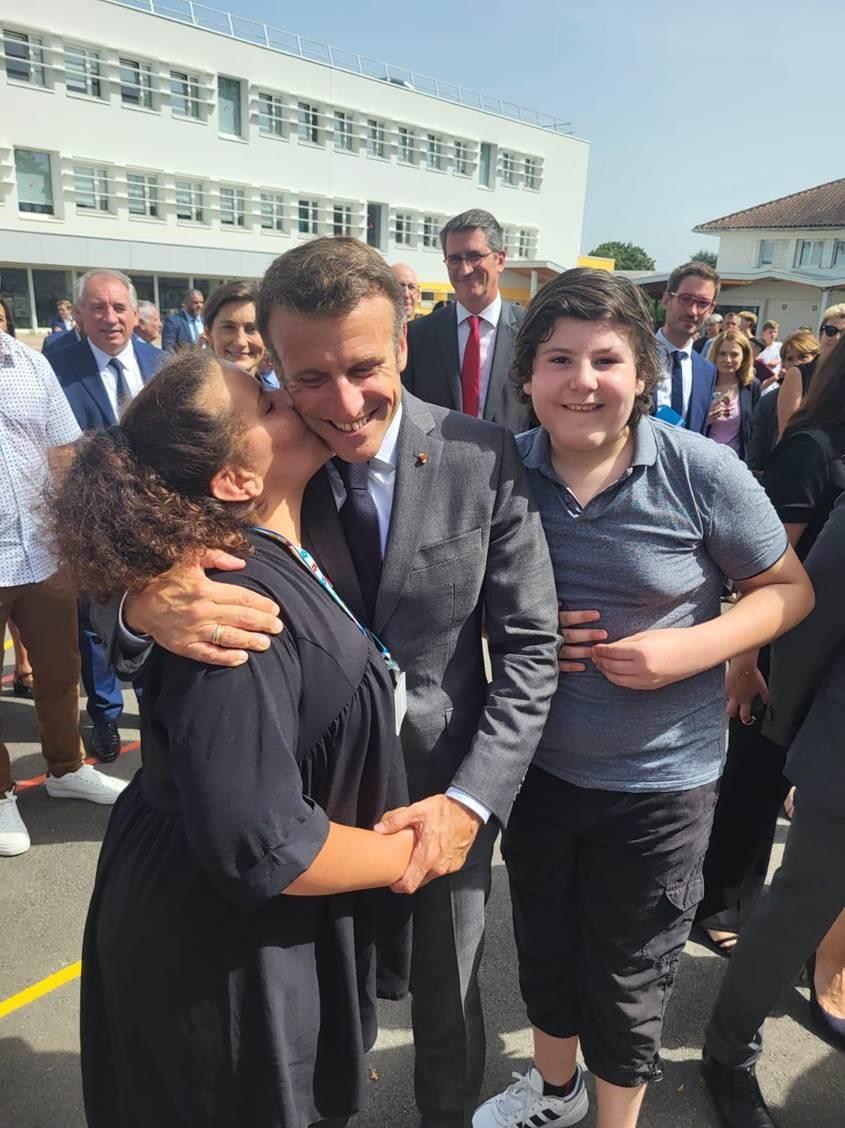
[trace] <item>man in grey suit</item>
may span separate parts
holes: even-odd
[[[517,331],[524,314],[522,308],[502,299],[498,285],[506,260],[502,227],[492,214],[480,209],[472,209],[449,220],[439,233],[445,261],[457,300],[446,307],[408,325],[408,359],[402,377],[405,388],[425,401],[499,423],[517,434],[531,426],[528,408],[519,402],[508,376]]]
[[[733,954],[706,1032],[703,1075],[726,1128],[777,1128],[764,1103],[754,1072],[762,1047],[760,1028],[782,989],[790,983],[845,907],[845,754],[841,740],[845,724],[845,611],[842,600],[842,577],[845,572],[845,496],[840,498],[804,564],[817,593],[815,609],[803,622],[773,645],[770,684],[771,707],[763,730],[775,742],[790,748],[784,773],[797,787],[795,811],[781,867],[776,874],[768,897],[761,902],[742,932]],[[843,1045],[843,1019],[832,1019],[814,999],[817,1020],[826,1025]]]
[[[429,405],[402,389],[400,373],[406,355],[406,326],[400,285],[378,254],[354,239],[316,239],[283,255],[268,270],[259,295],[259,328],[275,354],[277,372],[304,420],[338,455],[308,487],[303,514],[304,539],[353,611],[385,642],[407,676],[407,712],[401,730],[412,804],[382,819],[385,832],[413,825],[418,838],[411,863],[394,891],[414,894],[414,942],[411,973],[417,1100],[424,1128],[467,1128],[478,1099],[484,1066],[484,1028],[477,980],[494,837],[504,823],[542,732],[557,677],[557,601],[547,547],[511,433],[498,425]],[[212,583],[197,566],[186,566],[126,600],[128,628],[149,634],[174,652],[218,664],[236,664],[266,641],[248,631],[281,629],[273,605],[244,589]],[[488,635],[492,679],[485,679],[481,626]],[[205,564],[233,568],[233,558],[214,554]]]

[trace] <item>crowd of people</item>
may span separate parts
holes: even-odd
[[[755,1076],[762,1024],[778,993],[807,964],[813,1020],[825,1038],[845,1049],[845,762],[839,754],[845,651],[838,587],[845,551],[845,305],[825,310],[818,340],[806,326],[779,342],[780,327],[748,311],[719,313],[720,275],[693,261],[670,273],[658,330],[641,290],[622,274],[579,268],[562,272],[522,307],[500,293],[506,256],[501,225],[478,209],[448,220],[439,237],[456,300],[422,317],[415,273],[351,238],[314,238],[279,257],[261,280],[186,292],[181,310],[163,319],[118,270],[89,270],[59,309],[41,355],[15,340],[9,307],[0,307],[0,475],[0,627],[16,624],[16,691],[33,693],[51,796],[112,804],[84,935],[81,1028],[85,1110],[90,1128],[241,1124],[263,1128],[341,1128],[365,1103],[366,1054],[376,1039],[376,998],[412,997],[416,1100],[423,1128],[564,1128],[585,1118],[590,1103],[578,1051],[595,1081],[597,1128],[636,1128],[648,1083],[660,1078],[661,1026],[690,931],[731,961],[703,1041],[703,1077],[726,1128],[774,1128]],[[501,831],[513,907],[518,981],[533,1034],[534,1062],[510,1087],[481,1103],[486,1033],[478,983],[494,842]],[[79,728],[79,676],[87,695],[92,755],[107,763],[120,753],[121,681],[131,681],[140,702],[142,766],[128,786],[85,763]],[[0,743],[0,856],[29,849],[6,747]],[[793,813],[783,866],[762,898],[778,815],[786,801]]]

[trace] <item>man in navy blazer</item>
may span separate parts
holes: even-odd
[[[693,341],[708,316],[714,310],[720,286],[720,277],[714,269],[705,263],[693,261],[676,268],[670,275],[662,300],[665,312],[664,324],[656,335],[664,359],[663,373],[656,390],[654,410],[665,406],[674,409],[683,417],[687,429],[705,434],[716,378],[716,368],[693,349]]]
[[[45,354],[55,373],[82,430],[102,429],[117,423],[122,408],[160,368],[165,358],[164,352],[133,335],[137,322],[137,295],[130,279],[119,272],[95,270],[87,273],[78,280],[75,290],[75,309],[84,337],[51,349]],[[113,760],[120,750],[120,740],[117,723],[123,708],[122,691],[100,641],[89,621],[86,605],[80,604],[79,639],[83,683],[88,697],[87,710],[93,724],[91,749],[104,763]]]
[[[162,348],[171,353],[179,348],[199,343],[200,337],[204,329],[202,318],[202,313],[204,306],[204,296],[200,291],[193,289],[187,291],[184,297],[182,309],[178,313],[169,315],[165,319],[162,332]]]

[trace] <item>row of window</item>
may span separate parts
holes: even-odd
[[[792,269],[822,269],[838,267],[845,267],[845,240],[839,239],[828,240],[818,239],[796,239],[792,259]],[[776,269],[784,269],[787,263],[791,239],[777,239],[775,240],[760,240],[758,246],[757,267],[770,267]]]
[[[353,153],[365,152],[367,156],[477,179],[481,187],[494,188],[498,184],[538,191],[542,182],[542,158],[508,149],[489,142],[477,142],[336,107],[328,107],[278,91],[261,89],[240,79],[218,75],[216,91],[217,123],[221,135],[243,139],[248,136],[247,122],[255,122],[259,135],[320,146],[332,144],[335,150]],[[43,87],[51,85],[50,72],[63,69],[47,62],[48,53],[62,58],[66,90],[97,99],[107,99],[113,86],[124,105],[156,112],[168,103],[172,117],[208,122],[214,101],[209,77],[146,60],[120,55],[113,61],[95,47],[67,43],[51,53],[41,37],[22,31],[3,29],[7,78]]]
[[[125,203],[130,217],[164,221],[172,213],[181,222],[208,226],[216,215],[221,227],[239,230],[256,228],[276,234],[327,234],[366,237],[372,245],[383,249],[387,238],[402,246],[439,249],[439,231],[446,219],[443,215],[391,208],[387,204],[328,200],[309,195],[237,185],[218,185],[213,192],[206,182],[193,178],[171,177],[140,170],[119,170],[95,163],[71,162],[72,198],[78,213],[116,214],[118,204]],[[52,154],[44,151],[16,148],[14,154],[19,210],[25,213],[56,215]],[[536,233],[530,228],[506,228],[510,253],[522,258],[529,258],[535,250]]]

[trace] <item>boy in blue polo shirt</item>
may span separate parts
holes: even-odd
[[[648,413],[660,366],[647,308],[638,290],[627,278],[576,268],[547,284],[530,303],[516,343],[513,374],[519,393],[530,400],[541,426],[517,439],[549,542],[564,625],[560,683],[538,751],[502,839],[511,885],[521,988],[534,1029],[535,1064],[526,1075],[476,1110],[474,1128],[536,1122],[555,1128],[578,1123],[587,1113],[587,1095],[576,1057],[578,1042],[596,1081],[599,1128],[635,1128],[647,1081],[658,1076],[661,1021],[702,888],[701,872],[725,750],[725,661],[737,657],[736,685],[754,674],[741,656],[793,626],[812,609],[812,589],[763,490],[731,450],[654,418]],[[727,576],[744,596],[732,610],[720,615],[720,594]]]

